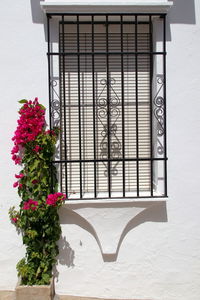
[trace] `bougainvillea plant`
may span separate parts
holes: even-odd
[[[13,138],[14,146],[11,152],[13,161],[22,167],[21,171],[15,175],[16,180],[12,186],[18,189],[18,193],[21,199],[18,211],[13,206],[9,211],[9,215],[12,222],[22,234],[23,243],[26,247],[25,257],[19,261],[17,265],[18,275],[21,279],[21,285],[38,285],[49,284],[52,274],[52,269],[56,261],[56,257],[58,254],[58,249],[57,242],[60,237],[61,231],[58,212],[59,207],[62,205],[66,197],[63,193],[57,192],[57,185],[56,168],[51,162],[55,153],[55,147],[59,131],[58,127],[51,130],[46,130],[45,113],[45,109],[43,105],[39,104],[37,97],[34,101],[20,100],[22,106],[19,112],[20,117],[17,122],[18,124]]]

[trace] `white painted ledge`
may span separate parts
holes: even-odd
[[[162,202],[167,202],[168,198],[166,197],[156,197],[152,198],[135,198],[127,199],[129,198],[121,199],[114,199],[116,198],[108,199],[92,199],[88,200],[83,199],[79,200],[67,200],[66,199],[65,204],[70,206],[71,207],[75,207],[80,205],[95,204],[100,204],[104,205],[109,204],[115,204],[117,203],[122,205],[138,203],[150,203],[155,202],[153,203]]]
[[[129,12],[138,13],[167,13],[170,8],[174,3],[171,1],[155,1],[151,2],[151,1],[146,2],[134,1],[125,1],[123,5],[121,5],[122,1],[107,1],[105,6],[104,1],[100,2],[100,1],[87,0],[87,1],[80,1],[73,0],[71,1],[53,2],[49,0],[47,1],[41,1],[40,4],[42,8],[45,13],[55,13],[86,12],[114,12],[112,13],[118,12],[125,13]]]

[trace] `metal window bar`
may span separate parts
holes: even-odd
[[[64,101],[61,105],[65,106],[64,107],[63,113],[64,123],[64,158],[67,162],[67,141],[66,137],[67,135],[66,123],[67,125],[66,108],[66,102]],[[59,57],[63,60],[61,61],[60,59],[60,72],[61,74],[61,69],[63,70],[62,75],[63,82],[62,83],[64,87],[65,83],[65,59],[66,59],[64,55],[60,56]],[[68,172],[68,168],[67,163],[66,161],[64,164],[65,175],[65,179],[66,195],[68,192],[68,176],[67,178]],[[60,51],[62,47],[62,53],[64,53],[65,49],[65,45],[64,36],[65,35],[63,34],[59,49]],[[64,33],[64,16],[62,16],[62,32]],[[63,89],[63,99],[67,98],[66,97],[65,93],[65,89]],[[62,92],[60,87],[60,89],[60,95]],[[62,171],[62,166],[61,164],[61,173]],[[62,131],[61,134],[63,134]],[[61,79],[61,76],[60,77]],[[62,110],[61,111],[62,113]]]
[[[111,162],[110,157],[111,159],[110,152],[110,111],[110,81],[111,79],[109,75],[109,29],[108,25],[109,25],[108,15],[106,15],[106,24],[105,22],[106,30],[106,71],[107,89],[107,129],[106,127],[107,135],[107,152],[108,160],[107,164],[108,164],[107,170],[108,184],[108,197],[111,198]]]
[[[49,122],[50,130],[52,127],[52,104],[51,106],[52,101],[51,84],[51,57],[52,56],[48,55],[48,78],[49,86],[48,90],[49,98]],[[50,31],[50,16],[47,16],[47,33],[48,49],[48,53],[52,52],[51,51],[51,47],[50,38],[51,40]],[[51,192],[53,192],[53,172],[52,163],[50,166],[50,176]]]
[[[136,159],[137,157],[136,166],[136,174],[137,192],[137,196],[138,198],[140,193],[139,190],[139,184],[140,186],[139,179],[139,159],[138,161],[139,155],[139,144],[138,137],[139,133],[138,122],[138,17],[136,14],[135,19],[135,48],[136,52],[135,57],[135,88],[136,106],[136,115],[135,113],[136,118],[135,123],[136,121]]]
[[[60,165],[65,172],[65,193],[70,189],[68,182],[70,174],[70,168],[73,169],[75,164],[79,164],[79,196],[75,199],[136,198],[148,198],[167,197],[167,162],[166,139],[166,35],[165,14],[127,13],[111,13],[107,14],[101,13],[54,13],[47,14],[48,50],[48,58],[50,121],[50,126],[52,129],[53,109],[51,103],[51,84],[53,77],[53,68],[51,60],[53,56],[58,55],[60,59],[60,71],[62,79],[60,83],[61,88],[60,99],[63,111],[64,123],[64,156],[51,162]],[[79,145],[79,158],[77,159],[67,155],[67,147],[70,142],[69,136],[67,136],[69,118],[66,117],[68,110],[74,106],[71,102],[67,103],[67,89],[69,83],[65,77],[67,71],[67,64],[73,57],[76,58],[77,72],[78,100],[78,123]],[[113,92],[117,95],[111,84],[112,57],[120,57],[120,62],[121,86],[119,87],[121,91],[120,95],[121,117],[121,132],[118,138],[121,142],[122,148],[121,156],[118,157],[112,156],[112,131],[113,131],[111,114],[112,108],[112,103],[110,97]],[[106,106],[107,122],[106,126],[107,136],[107,156],[99,156],[98,131],[100,126],[98,123],[98,108],[97,81],[98,57],[105,56],[106,74]],[[143,125],[143,112],[140,97],[140,85],[138,81],[142,73],[141,68],[144,56],[144,64],[149,62],[150,70],[149,69],[150,82],[149,86],[150,128],[150,154],[145,156],[140,154],[141,142],[140,131]],[[164,103],[162,108],[164,112],[162,125],[164,130],[163,137],[163,155],[156,155],[154,149],[159,147],[156,145],[153,137],[156,133],[153,127],[156,121],[160,124],[160,118],[156,113],[155,103],[160,91],[154,96],[152,87],[154,74],[153,65],[153,61],[159,56],[163,58],[163,98]],[[82,155],[82,147],[84,147],[84,140],[82,137],[84,122],[83,113],[84,107],[92,107],[92,115],[89,125],[92,121],[92,137],[93,153],[89,158]],[[136,153],[127,155],[129,141],[126,135],[126,111],[127,107],[132,107],[135,112],[135,125]],[[82,99],[82,95],[83,89],[81,81],[83,76],[82,71],[82,62],[81,57],[87,57],[91,60],[88,67],[91,71],[91,92],[92,102],[85,103]],[[163,48],[160,52],[153,49],[152,28],[153,17],[159,17],[163,24]],[[135,102],[130,103],[126,98],[126,89],[128,85],[125,75],[125,69],[128,69],[125,59],[135,63],[134,69],[135,83],[130,83],[135,89]],[[86,166],[93,165],[93,197],[84,196],[84,184],[82,168]],[[52,51],[50,34],[51,30],[51,20],[54,16],[59,19],[60,29],[60,44],[59,51]],[[163,173],[164,193],[159,195],[154,192],[154,177],[156,173],[156,163],[163,163],[164,167]],[[73,51],[66,50],[65,27],[76,25],[76,34],[77,48]],[[98,181],[101,180],[97,174],[99,171],[99,164],[107,164],[107,196],[99,195]],[[121,169],[121,179],[122,196],[114,195],[112,181],[114,176],[112,168],[115,162]],[[96,37],[95,26],[105,24],[105,51],[100,51],[96,49],[95,43]],[[148,51],[141,51],[139,26],[146,23],[149,28],[149,40],[150,46]],[[148,195],[143,194],[141,190],[141,181],[142,167],[145,162],[150,164],[150,169],[149,174],[145,175],[150,183],[150,189]],[[114,51],[109,46],[112,33],[109,29],[110,25],[119,25],[119,47],[118,51]],[[88,40],[90,51],[82,51],[81,46],[82,25],[90,25],[90,34]],[[132,26],[133,30],[131,34],[134,36],[133,50],[127,49],[124,45],[125,38],[124,31],[125,24]],[[135,176],[136,186],[136,193],[130,194],[126,178]],[[134,163],[137,172],[130,176],[131,171],[129,169],[128,163]],[[90,18],[86,21],[81,19],[83,17]],[[98,17],[102,17],[103,21],[99,21]],[[60,186],[63,188],[63,181]],[[71,20],[72,16],[76,19]],[[115,16],[117,20],[113,20]],[[129,20],[125,19],[129,16]]]
[[[94,55],[92,55],[92,90],[93,102],[92,100],[93,108],[93,148],[94,166],[94,198],[97,198],[97,172],[96,155],[96,118],[95,101],[95,68],[94,59]],[[94,17],[92,14],[91,18],[92,30],[92,51],[94,54]]]
[[[77,57],[78,63],[78,113],[79,131],[79,166],[80,174],[79,172],[80,182],[80,198],[82,198],[82,161],[81,163],[82,157],[82,137],[81,139],[82,132],[81,127],[82,129],[81,123],[81,103],[80,78],[80,56]],[[77,49],[78,53],[80,50],[79,46],[80,40],[80,30],[79,19],[79,15],[77,15]],[[84,108],[84,107],[82,108],[83,110]]]
[[[125,178],[125,141],[125,129],[124,122],[125,124],[124,115],[124,59],[123,54],[121,54],[121,99],[122,119],[122,155],[123,161],[122,161],[123,183],[123,197],[127,196],[125,191],[126,189]],[[121,15],[120,18],[120,26],[121,44],[121,53],[124,53],[123,52],[123,23],[123,15]]]
[[[167,196],[167,137],[166,130],[167,126],[166,117],[166,15],[161,16],[163,17],[163,75],[164,81],[163,79],[164,85],[164,159],[165,157],[164,164],[164,175],[165,181],[164,196],[168,197]]]
[[[151,156],[152,158],[154,154],[153,151],[153,128],[152,111],[153,106],[152,103],[152,98],[153,100],[152,93],[153,75],[153,56],[154,55],[150,54],[150,135],[151,141],[150,150]],[[152,25],[152,16],[149,16],[149,24],[150,42],[150,50],[151,54],[153,52],[153,48]],[[151,178],[150,177],[151,184],[150,188],[151,190],[151,198],[153,195],[153,161],[151,161],[151,172],[150,170],[151,176],[150,174]]]

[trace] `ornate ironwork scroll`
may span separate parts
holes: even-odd
[[[58,127],[60,128],[61,115],[60,108],[60,103],[59,90],[58,92],[59,86],[58,82],[56,79],[52,79],[50,82],[51,92],[51,124],[52,128],[54,127]],[[60,158],[60,143],[57,143],[56,147],[55,158]],[[57,163],[56,168],[58,168],[58,164]]]
[[[50,81],[51,91],[51,111],[52,127],[60,127],[60,101],[59,92],[57,91],[58,87],[58,81],[57,83],[56,79],[54,79]]]
[[[165,133],[164,122],[164,114],[165,116],[164,107],[164,99],[161,93],[164,85],[163,75],[159,75],[158,77],[157,75],[157,92],[154,98],[154,108],[153,112],[157,122],[157,151],[159,155],[162,155],[164,152],[164,147],[161,138],[164,134]]]
[[[117,136],[117,132],[118,128],[116,123],[120,115],[120,100],[113,87],[116,82],[114,78],[110,78],[108,83],[106,79],[101,79],[99,84],[103,87],[97,99],[97,116],[103,128],[101,133],[102,139],[100,143],[100,155],[101,159],[108,159],[108,129],[109,127],[110,147],[110,159],[116,159],[121,157],[121,144],[119,139]],[[111,121],[108,127],[107,120],[108,109],[107,111],[108,100],[103,95],[103,91],[107,90],[107,86],[109,86],[110,91],[109,95],[113,92],[114,96],[110,96],[109,101],[109,112]],[[112,162],[112,166],[110,171],[113,176],[117,176],[118,172],[117,167],[119,163],[117,160],[116,162]],[[107,177],[108,175],[108,167],[107,163],[103,162],[106,169],[103,174]]]

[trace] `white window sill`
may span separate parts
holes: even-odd
[[[125,203],[144,202],[155,202],[166,201],[167,197],[162,196],[159,192],[159,194],[155,192],[154,193],[154,197],[150,197],[149,194],[149,192],[142,192],[144,193],[140,193],[140,197],[136,197],[136,195],[129,195],[126,192],[126,198],[123,198],[121,194],[122,193],[115,193],[115,195],[112,195],[112,198],[108,198],[107,199],[105,195],[103,199],[103,192],[102,195],[98,195],[99,198],[97,199],[92,198],[91,196],[87,194],[84,200],[84,196],[82,199],[76,199],[79,198],[79,195],[74,194],[74,196],[71,195],[70,199],[66,200],[65,203],[66,204],[90,204],[94,203],[98,204],[119,203]],[[132,197],[134,197],[134,198],[130,198]]]
[[[90,0],[84,1],[79,0],[65,1],[59,2],[53,1],[47,0],[49,1],[41,1],[40,4],[42,8],[45,13],[63,13],[68,12],[66,13],[74,12],[78,13],[85,12],[118,12],[123,13],[127,12],[140,13],[167,13],[167,12],[173,4],[173,2],[165,0],[159,1],[153,1],[143,2],[133,1],[127,0],[122,6],[121,1],[115,1],[109,0],[104,6],[103,2]]]

